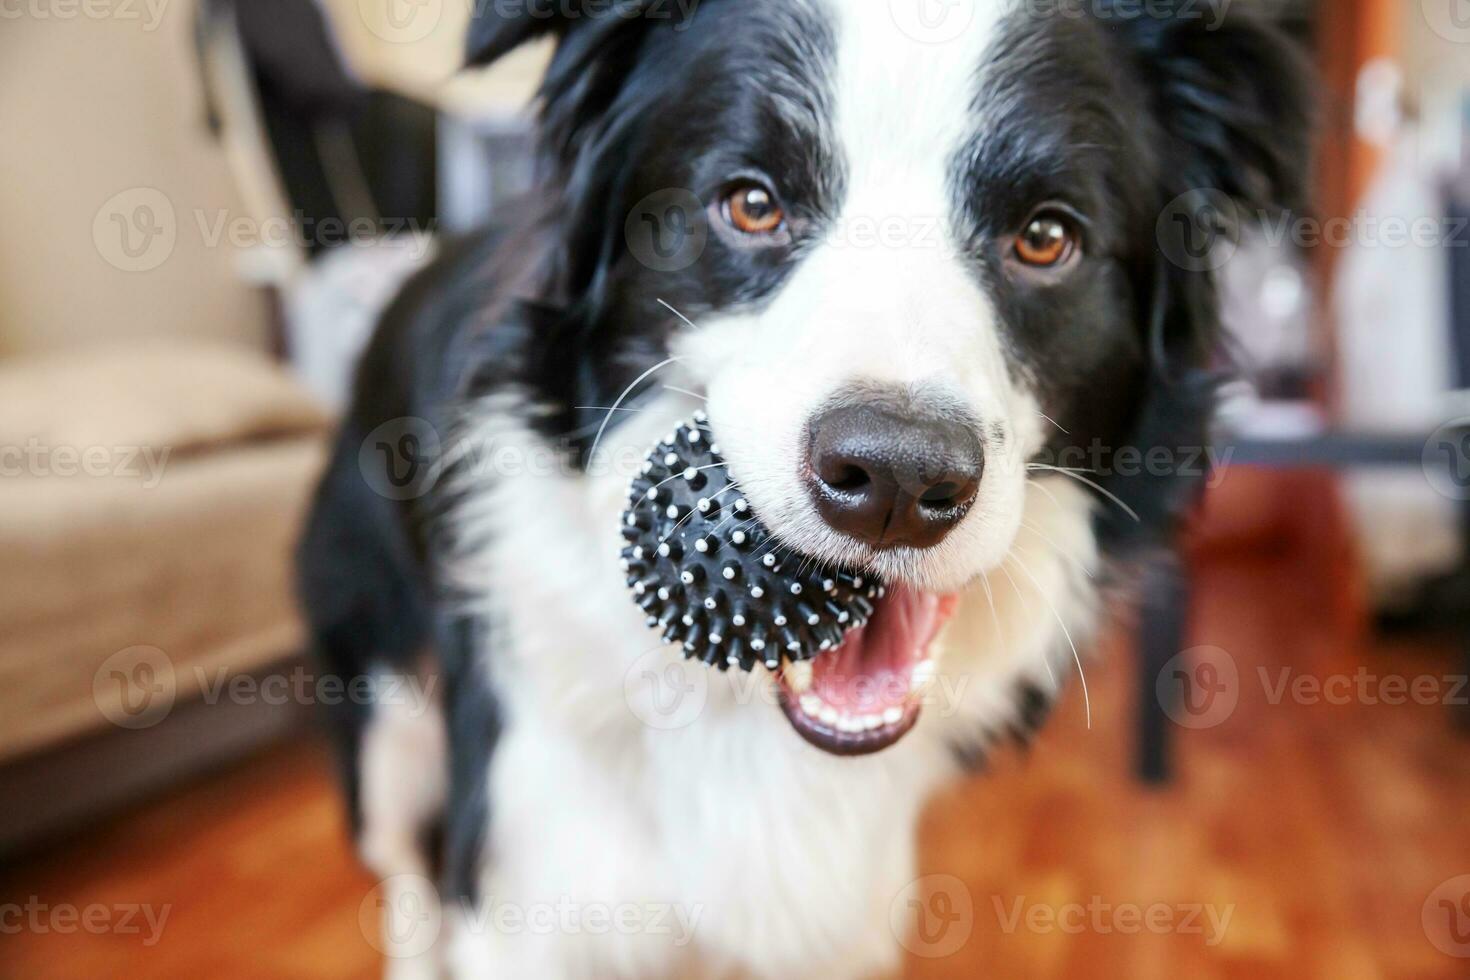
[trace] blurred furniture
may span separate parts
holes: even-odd
[[[1470,676],[1470,451],[1470,418],[1458,427],[1444,430],[1435,437],[1451,449],[1448,453],[1437,452],[1429,434],[1382,435],[1334,432],[1303,439],[1238,439],[1225,441],[1222,446],[1234,465],[1276,468],[1342,470],[1363,467],[1426,467],[1432,460],[1450,471],[1450,479],[1464,488],[1462,566],[1451,578],[1446,602],[1457,607],[1465,673]],[[1169,554],[1154,564],[1145,578],[1138,645],[1139,655],[1138,773],[1147,782],[1164,782],[1171,775],[1169,751],[1178,704],[1165,701],[1166,696],[1178,698],[1183,689],[1157,681],[1170,660],[1189,648],[1188,617],[1193,591],[1189,563]],[[1317,506],[1317,501],[1305,500],[1301,507]]]
[[[1321,420],[1317,426],[1273,432],[1227,424],[1218,439],[1232,466],[1252,467],[1264,477],[1254,491],[1261,496],[1311,488],[1262,508],[1277,518],[1290,511],[1291,528],[1271,527],[1268,534],[1312,538],[1319,555],[1323,583],[1303,583],[1303,592],[1327,600],[1325,609],[1310,608],[1310,615],[1344,617],[1366,624],[1361,569],[1347,557],[1356,549],[1352,525],[1337,494],[1336,475],[1349,471],[1387,468],[1448,478],[1459,490],[1440,490],[1460,506],[1460,566],[1432,588],[1445,620],[1463,634],[1466,670],[1470,673],[1470,503],[1470,430],[1450,424],[1431,434],[1439,421],[1362,419],[1344,425],[1340,325],[1319,300],[1317,312],[1306,317],[1309,355],[1295,372],[1290,393]],[[1389,150],[1383,132],[1398,125],[1400,111],[1411,115],[1429,92],[1426,81],[1403,106],[1384,106],[1368,82],[1382,77],[1384,65],[1424,68],[1429,50],[1451,51],[1463,70],[1464,62],[1451,43],[1425,46],[1429,22],[1393,0],[1342,0],[1332,3],[1286,0],[1278,4],[1292,30],[1314,52],[1320,85],[1319,146],[1313,196],[1317,221],[1351,217],[1363,204]],[[1164,699],[1175,689],[1157,683],[1160,669],[1186,648],[1192,591],[1191,559],[1171,554],[1147,572],[1140,611],[1138,733],[1138,771],[1146,781],[1168,778],[1170,740],[1175,728]],[[1450,268],[1448,297],[1431,299],[1451,304],[1450,332],[1460,360],[1458,378],[1444,380],[1470,389],[1470,248],[1444,248]],[[1319,298],[1329,295],[1346,250],[1322,245],[1300,255]],[[1225,537],[1249,537],[1262,529],[1249,518],[1223,521]],[[1465,214],[1470,187],[1449,195],[1448,215]],[[1200,534],[1197,528],[1183,534],[1180,550],[1187,557]],[[1443,421],[1470,414],[1470,399],[1462,411],[1449,410]],[[1426,378],[1423,383],[1438,394],[1446,382]],[[1440,330],[1438,319],[1432,325],[1416,321],[1425,330]],[[1367,431],[1376,421],[1384,431]]]
[[[429,230],[436,216],[436,109],[407,96],[363,83],[351,73],[338,52],[320,5],[308,0],[203,0],[199,8],[198,42],[209,122],[229,147],[236,175],[259,217],[283,215],[296,226],[299,241],[309,258],[341,243],[342,228],[371,226],[387,236],[412,227]]]
[[[279,322],[278,351],[287,356],[310,389],[327,405],[339,408],[346,400],[351,368],[379,316],[403,281],[432,258],[438,217],[438,112],[431,104],[360,80],[342,60],[322,7],[310,0],[204,0],[198,9],[197,48],[209,126],[224,148],[231,170],[257,226],[276,232],[240,253],[239,273],[269,290]]]
[[[1420,604],[1426,623],[1447,624],[1459,632],[1465,672],[1470,675],[1470,282],[1470,247],[1440,247],[1433,259],[1446,265],[1444,297],[1449,316],[1434,321],[1433,330],[1449,330],[1445,348],[1452,362],[1451,383],[1458,387],[1439,407],[1445,424],[1415,428],[1402,419],[1382,432],[1365,429],[1379,419],[1360,416],[1355,424],[1330,423],[1309,400],[1291,405],[1263,402],[1224,418],[1219,439],[1221,454],[1233,466],[1312,473],[1394,469],[1422,473],[1429,487],[1458,506],[1458,567],[1425,582]],[[1169,554],[1148,572],[1142,606],[1139,642],[1139,773],[1147,781],[1162,781],[1169,776],[1169,743],[1182,692],[1175,685],[1159,683],[1160,673],[1173,658],[1188,648],[1188,617],[1192,593],[1189,563]],[[1315,491],[1291,505],[1305,516],[1330,509],[1332,486],[1317,483]],[[1451,185],[1445,201],[1449,227],[1459,227],[1453,219],[1466,213],[1467,188]],[[1323,568],[1323,578],[1344,577],[1342,568]],[[1470,722],[1470,712],[1459,712],[1460,722]],[[1436,393],[1440,389],[1426,378],[1423,383]],[[1312,609],[1313,616],[1330,615],[1326,610]],[[1460,180],[1470,182],[1469,166]]]
[[[232,696],[222,684],[237,676],[283,671],[302,654],[303,632],[294,606],[291,558],[298,527],[324,456],[328,418],[267,355],[240,347],[170,340],[9,357],[0,362],[0,632],[0,800],[0,855],[83,821],[93,814],[246,750],[295,723],[299,705]],[[134,725],[130,714],[152,691],[167,697]]]
[[[345,404],[351,370],[381,312],[405,280],[434,256],[440,236],[469,233],[489,223],[503,204],[531,187],[530,105],[547,50],[520,51],[492,70],[449,79],[438,91],[407,94],[391,85],[365,81],[340,53],[341,4],[325,5],[308,0],[204,0],[199,9],[197,47],[211,130],[225,148],[234,177],[255,220],[264,227],[290,227],[293,238],[282,247],[256,247],[241,254],[241,274],[270,289],[281,326],[278,346],[311,390],[331,408]]]
[[[218,215],[235,222],[245,214],[220,147],[192,124],[198,117],[197,65],[190,47],[189,4],[166,3],[147,11],[134,4],[131,13],[86,16],[78,5],[57,16],[36,16],[42,8],[22,4],[0,15],[0,210],[0,355],[89,345],[103,336],[113,341],[174,336],[259,346],[269,332],[265,296],[235,275],[235,249],[212,235]],[[141,272],[129,263],[138,257],[151,267]],[[171,237],[148,234],[172,226]]]

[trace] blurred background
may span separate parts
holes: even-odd
[[[289,583],[289,552],[356,354],[381,306],[445,236],[483,224],[529,183],[526,111],[546,49],[526,48],[486,72],[455,71],[468,3],[452,0],[0,0],[0,623],[0,976],[364,977],[380,973],[374,883],[352,857],[329,750],[310,719],[328,697],[307,663]],[[1211,248],[1243,372],[1221,414],[1220,469],[1172,560],[1150,571],[1138,609],[1122,611],[1090,666],[1093,726],[1074,688],[1031,749],[1005,751],[930,808],[921,837],[922,878],[894,905],[912,977],[1321,978],[1371,980],[1470,977],[1470,219],[1470,2],[1462,0],[1281,0],[1270,7],[1306,47],[1318,71],[1322,132],[1311,211],[1261,218]]]

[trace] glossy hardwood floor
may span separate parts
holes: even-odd
[[[1470,882],[1440,886],[1470,872],[1470,753],[1442,704],[1397,703],[1393,678],[1441,677],[1461,671],[1449,644],[1383,641],[1366,651],[1348,648],[1301,600],[1304,569],[1269,561],[1212,563],[1200,583],[1195,640],[1225,649],[1240,672],[1238,707],[1214,728],[1178,731],[1178,779],[1163,790],[1140,786],[1131,778],[1134,688],[1130,652],[1114,639],[1088,667],[1095,721],[1089,732],[1076,685],[1032,750],[998,754],[990,770],[936,799],[923,824],[920,885],[892,903],[895,919],[920,925],[905,974],[918,980],[958,977],[1162,980],[1448,980],[1470,976],[1470,946]],[[356,867],[346,845],[327,752],[310,740],[264,754],[2,872],[0,898],[0,975],[11,977],[350,978],[376,976],[379,963],[360,926],[359,910],[375,883]],[[116,929],[8,929],[4,902],[52,909],[100,907]],[[140,912],[135,933],[120,929],[121,910],[137,904],[168,912],[156,941]],[[1345,678],[1315,698],[1311,679]]]

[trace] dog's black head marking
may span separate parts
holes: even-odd
[[[1045,415],[1059,423],[1046,452],[1056,456],[1071,446],[1202,445],[1219,329],[1210,270],[1181,269],[1160,237],[1177,231],[1158,218],[1181,194],[1207,187],[1256,210],[1300,203],[1309,117],[1298,56],[1277,31],[1243,6],[1196,0],[1138,6],[1105,1],[1073,5],[1069,14],[1010,13],[974,68],[978,86],[952,96],[972,120],[972,139],[950,167],[963,243],[992,298],[1015,366],[1033,376]],[[706,2],[686,7],[654,2],[485,6],[472,21],[467,47],[470,64],[484,64],[536,36],[555,34],[559,44],[541,92],[540,158],[550,199],[538,234],[550,239],[538,284],[536,342],[527,367],[549,402],[564,408],[546,424],[585,434],[599,419],[576,406],[607,405],[638,373],[667,356],[668,334],[679,325],[658,299],[699,320],[702,314],[759,305],[780,290],[842,208],[849,164],[833,131],[840,111],[833,77],[843,40],[835,4]],[[703,254],[677,270],[651,270],[629,249],[627,218],[648,196],[679,188],[708,206],[734,174],[757,173],[775,184],[805,237],[781,249],[743,249],[709,228]],[[1079,216],[1086,256],[1066,281],[1037,288],[1008,277],[996,243],[1042,200],[1060,202]],[[1186,481],[1154,476],[1104,481],[1135,510],[1166,512]],[[709,211],[688,209],[684,219],[709,223]]]

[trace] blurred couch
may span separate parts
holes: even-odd
[[[244,346],[172,339],[119,346],[105,343],[68,351],[12,355],[0,360],[0,571],[0,795],[24,805],[0,808],[0,852],[68,827],[107,807],[250,748],[298,723],[298,707],[229,695],[221,683],[233,677],[287,671],[302,654],[303,635],[291,588],[291,553],[309,495],[324,458],[328,418],[269,356]],[[145,703],[162,691],[164,703]]]
[[[320,302],[331,261],[302,249],[211,237],[222,221],[262,227],[291,208],[247,116],[260,107],[229,99],[244,70],[227,58],[205,58],[217,104],[201,84],[198,3],[159,7],[156,20],[77,18],[63,29],[26,17],[0,30],[0,131],[25,133],[25,140],[0,141],[0,208],[10,219],[0,237],[0,620],[0,839],[0,855],[81,825],[101,812],[205,771],[298,727],[312,709],[308,698],[231,697],[219,685],[232,679],[280,679],[307,671],[290,584],[290,550],[325,450],[329,419],[317,402],[334,397],[310,362],[321,348],[344,369],[354,347],[341,300],[363,291],[325,284],[334,303]],[[466,116],[442,136],[456,147],[444,180],[453,190],[484,168],[477,144],[527,104],[547,47],[532,46],[491,71],[454,76],[466,10],[434,4],[424,25],[392,19],[389,0],[326,0],[337,46],[354,76]],[[142,221],[172,230],[156,254],[131,254]],[[243,109],[247,124],[210,131],[211,110]],[[139,713],[130,701],[155,688],[168,695]],[[314,401],[291,376],[310,378],[321,397]],[[483,197],[474,179],[455,199]],[[289,374],[280,357],[288,346],[296,366]],[[378,267],[373,287],[388,288]]]
[[[25,137],[0,142],[0,208],[8,217],[0,241],[0,661],[0,854],[76,826],[100,812],[214,766],[300,724],[305,706],[221,695],[222,678],[278,676],[302,661],[302,637],[290,586],[290,558],[296,530],[323,456],[328,418],[274,357],[280,335],[270,295],[246,277],[251,255],[209,228],[252,215],[220,145],[206,127],[195,46],[194,4],[184,2],[129,18],[12,19],[0,33],[0,130]],[[131,716],[126,681],[168,688],[160,710]],[[132,253],[144,217],[172,233]]]

